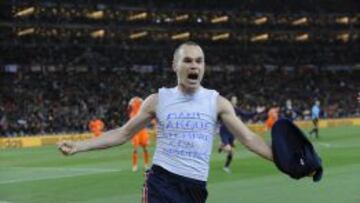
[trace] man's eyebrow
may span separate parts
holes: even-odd
[[[201,56],[196,58],[194,57],[189,56],[185,56],[184,59],[189,59],[194,60],[192,59],[197,60],[205,58]]]

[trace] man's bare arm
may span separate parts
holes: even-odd
[[[246,126],[236,115],[233,107],[229,101],[223,97],[219,95],[217,102],[218,111],[218,115],[225,125],[233,135],[239,139],[243,145],[244,145],[250,150],[264,158],[269,160],[273,160],[272,152],[271,149],[265,142],[262,138],[253,132],[248,128]]]
[[[70,155],[74,154],[78,152],[83,152],[92,150],[103,149],[123,144],[139,131],[145,127],[151,120],[155,115],[156,107],[158,100],[158,94],[152,94],[144,100],[141,108],[139,113],[125,124],[121,127],[105,132],[102,136],[88,140],[76,142],[68,141],[59,142],[58,147],[61,152],[66,155]]]

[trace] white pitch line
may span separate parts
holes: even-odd
[[[331,148],[332,146],[333,145],[329,143],[317,142],[317,144],[320,144],[318,145],[323,146],[327,148]]]
[[[328,148],[353,148],[360,147],[360,144],[356,143],[350,144],[332,144],[324,142],[315,142],[315,146],[316,145]]]
[[[8,180],[0,181],[0,184],[6,184],[24,182],[36,181],[41,180],[45,180],[58,179],[63,178],[80,176],[94,174],[103,173],[114,172],[118,172],[123,170],[121,169],[110,169],[90,168],[53,168],[49,167],[49,168],[44,167],[39,169],[48,170],[59,170],[73,172],[84,172],[82,173],[66,174],[58,175],[54,175],[41,177],[37,177],[25,178]],[[30,168],[24,167],[9,167],[12,168],[17,168],[28,169]],[[37,167],[31,167],[33,169]]]

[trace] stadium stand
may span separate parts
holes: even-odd
[[[88,131],[87,124],[93,114],[105,119],[108,128],[112,128],[121,124],[126,120],[127,101],[135,94],[145,96],[173,80],[170,72],[152,73],[142,73],[127,71],[125,72],[110,72],[84,73],[80,72],[58,73],[8,73],[1,76],[3,82],[7,85],[1,87],[1,134],[7,136],[30,134],[31,135],[49,133],[72,132],[81,132]],[[324,118],[356,117],[360,115],[359,109],[354,102],[354,98],[347,96],[352,95],[356,96],[356,90],[359,85],[359,73],[349,72],[309,72],[305,73],[284,71],[278,70],[267,72],[265,68],[258,68],[251,67],[245,70],[230,72],[209,72],[205,81],[207,86],[217,89],[226,96],[235,95],[239,97],[241,108],[251,111],[255,111],[257,107],[265,107],[273,101],[279,102],[284,106],[287,99],[291,99],[298,115],[297,119],[304,119],[311,106],[314,98],[321,98],[324,110]],[[250,122],[263,121],[266,117],[265,113]],[[257,77],[249,77],[254,74]]]
[[[134,95],[143,97],[155,91],[164,85],[175,81],[171,72],[171,53],[175,46],[185,40],[195,40],[205,47],[208,71],[204,82],[206,86],[217,89],[224,95],[229,97],[235,94],[239,99],[240,107],[253,112],[258,108],[266,108],[275,101],[284,106],[287,99],[291,99],[297,115],[296,120],[308,119],[309,111],[315,98],[321,100],[324,118],[356,117],[360,115],[360,110],[354,101],[360,85],[359,44],[359,17],[356,0],[344,4],[334,1],[327,3],[320,1],[305,1],[280,7],[281,1],[266,3],[262,1],[228,1],[219,7],[218,1],[210,1],[200,6],[198,1],[176,2],[148,1],[144,6],[143,1],[124,1],[120,4],[115,1],[88,4],[87,1],[79,1],[76,5],[70,1],[43,1],[39,4],[28,1],[17,1],[5,2],[1,8],[0,39],[0,136],[8,137],[39,134],[88,131],[87,124],[92,115],[103,118],[108,129],[121,125],[126,119],[126,102]],[[263,122],[266,118],[265,113],[247,121],[253,123]],[[321,11],[323,15],[316,15]]]

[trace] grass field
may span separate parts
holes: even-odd
[[[0,150],[0,203],[118,203],[132,203],[140,202],[140,196],[144,177],[142,171],[132,173],[130,165],[130,156],[131,148],[130,144],[108,150],[85,153],[70,157],[63,157],[54,146],[38,148]],[[245,150],[241,145],[237,146],[231,174],[225,173],[222,169],[226,154],[218,154],[215,149],[220,141],[215,139],[208,187],[209,197],[207,203],[231,203],[235,202],[250,203],[333,203],[360,203],[360,127],[343,127],[341,128],[330,128],[321,130],[321,139],[313,142],[323,160],[324,174],[321,183],[315,183],[309,178],[294,180],[279,172],[274,165]]]

